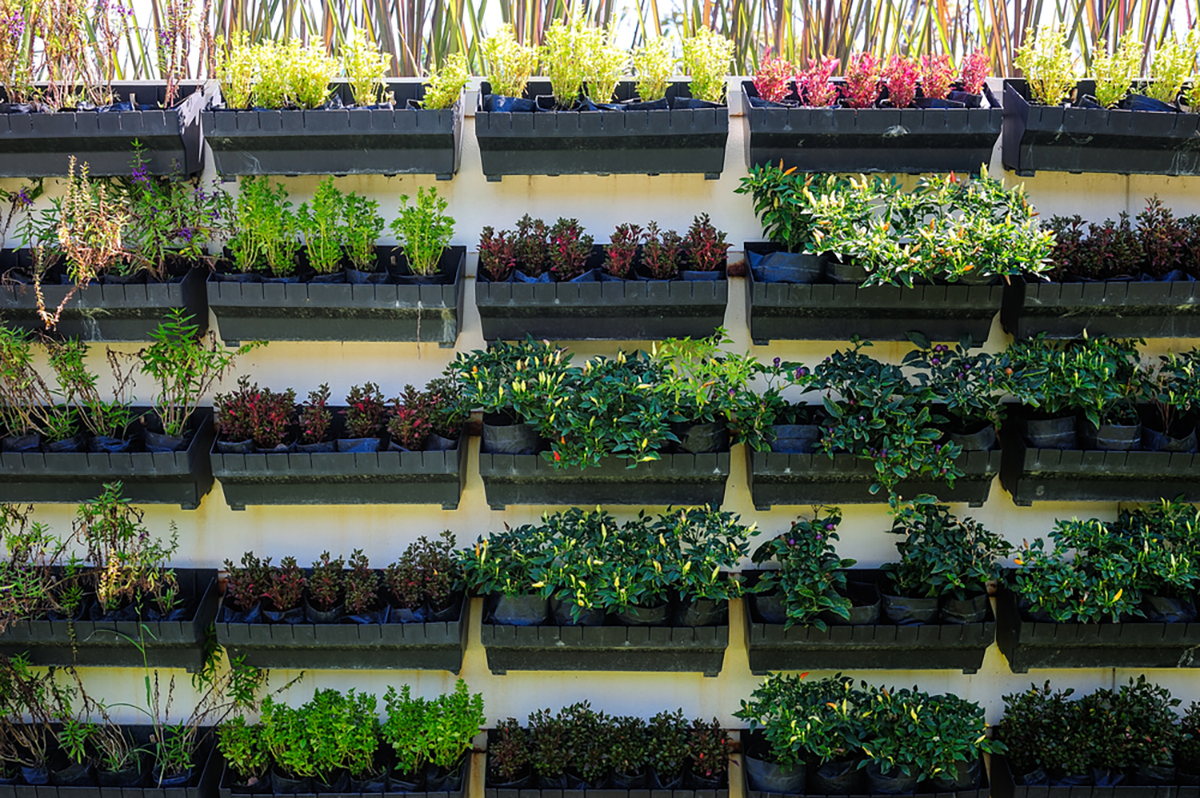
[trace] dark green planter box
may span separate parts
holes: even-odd
[[[1003,589],[998,597],[998,622],[997,641],[1014,673],[1026,673],[1031,669],[1054,668],[1200,668],[1200,623],[1159,623],[1143,621],[1092,624],[1040,622],[1025,620],[1019,611],[1017,593]]]
[[[591,506],[615,504],[695,506],[701,504],[720,505],[724,500],[726,482],[729,475],[729,453],[693,454],[663,454],[659,460],[640,463],[633,469],[627,468],[625,461],[615,457],[606,458],[597,468],[556,468],[539,454],[522,455],[492,454],[480,452],[480,472],[489,506],[494,510],[502,510],[508,505],[568,505]]]
[[[699,672],[714,678],[720,673],[729,639],[729,625],[695,627],[606,625],[600,626],[518,626],[498,624],[486,619],[481,626],[481,636],[490,672],[503,676],[509,671],[605,671]]]
[[[1001,319],[1004,329],[1018,339],[1029,338],[1043,332],[1052,338],[1075,339],[1085,334],[1132,338],[1181,338],[1200,337],[1200,282],[1176,281],[1167,282],[1107,281],[1083,283],[1052,283],[1017,278],[1005,290]]]
[[[457,339],[463,304],[463,278],[466,248],[458,246],[445,249],[438,267],[441,274],[451,278],[446,284],[417,285],[324,283],[243,283],[209,280],[207,284],[208,304],[217,320],[221,340],[228,346],[236,346],[245,340],[434,342],[445,348],[453,347]],[[394,247],[377,248],[382,258]]]
[[[199,116],[209,98],[197,82],[189,81],[180,84],[178,105],[173,109],[122,112],[66,111],[44,114],[0,114],[0,178],[68,176],[70,155],[76,156],[76,174],[85,162],[92,177],[128,176],[133,172],[134,140],[142,144],[148,174],[192,176],[202,169],[203,145]],[[129,101],[131,94],[141,105],[165,100],[166,83],[161,81],[114,82],[112,88],[120,101]]]
[[[1154,502],[1179,498],[1185,501],[1200,501],[1200,455],[1168,452],[1038,449],[1030,447],[1018,431],[1019,422],[1006,424],[1001,434],[1003,445],[1001,483],[1018,506],[1028,506],[1037,501]]]
[[[212,473],[220,480],[227,504],[237,511],[251,505],[440,504],[449,511],[457,508],[466,477],[466,437],[464,433],[455,450],[410,452],[404,451],[306,453],[224,454],[217,451],[213,443]]]
[[[387,791],[380,793],[334,792],[307,793],[308,796],[318,795],[324,798],[361,798],[367,795],[379,795],[409,798],[467,798],[470,789],[472,769],[472,757],[469,751],[465,757],[461,785],[461,789],[451,792],[447,791],[437,792],[403,792]],[[277,793],[273,791],[268,780],[265,791],[252,793],[235,791],[231,788],[232,778],[223,756],[218,751],[214,751],[211,766],[217,773],[219,779],[214,779],[213,791],[206,798],[233,798],[244,795],[269,796],[273,798],[277,796],[293,795],[296,793]],[[172,796],[163,796],[163,798],[175,798]]]
[[[814,626],[795,625],[785,630],[784,624],[758,623],[751,609],[752,600],[748,595],[743,601],[748,638],[748,652],[751,672],[756,675],[783,670],[924,670],[943,669],[974,673],[981,667],[987,649],[997,637],[997,625],[989,613],[989,621],[971,624],[923,624],[901,625],[882,623],[870,625],[828,625],[824,632]],[[875,569],[850,570],[849,575],[861,581],[879,581],[882,573]]]
[[[992,753],[990,773],[993,785],[991,795],[995,798],[1200,798],[1200,787],[1192,785],[1168,785],[1146,786],[1130,784],[1123,784],[1116,786],[1093,786],[1089,785],[1075,786],[1023,786],[1015,784],[1012,772],[1006,756]]]
[[[262,668],[305,669],[362,669],[447,670],[457,674],[461,669],[467,634],[469,602],[463,598],[458,619],[450,622],[366,624],[347,623],[317,624],[310,623],[288,624],[216,622],[216,639],[232,658],[245,657],[246,664]]]
[[[128,284],[97,284],[80,288],[66,304],[55,330],[58,334],[91,342],[151,341],[150,336],[169,315],[170,310],[181,309],[198,325],[201,335],[207,330],[208,320],[203,271],[193,268],[179,282]],[[37,312],[37,297],[34,285],[0,281],[0,312],[8,326],[34,331],[45,331],[45,325]],[[42,292],[47,310],[53,312],[71,290],[71,286],[43,285]],[[10,268],[20,261],[27,261],[27,251],[4,250],[0,255],[0,268]]]
[[[708,179],[718,179],[723,170],[729,123],[729,108],[671,109],[640,111],[572,111],[490,112],[483,110],[482,98],[491,92],[490,84],[484,80],[480,89],[480,105],[474,118],[483,171],[489,181],[497,181],[506,175],[623,174],[702,174]],[[548,79],[532,79],[526,88],[526,98],[552,94]],[[634,96],[634,82],[620,81],[615,94],[619,100]],[[691,97],[687,83],[672,83],[667,96]]]
[[[887,503],[886,491],[871,494],[869,489],[876,476],[873,462],[848,454],[836,454],[831,458],[823,453],[793,454],[747,451],[748,480],[756,510],[768,510],[777,505]],[[944,481],[925,480],[900,482],[900,495],[909,497],[925,493],[936,495],[942,502],[965,503],[978,508],[987,500],[994,477],[1000,473],[1001,451],[965,451],[956,461],[965,473],[956,479],[953,488]]]
[[[419,80],[386,80],[385,92],[395,92],[396,108],[330,108],[300,111],[260,110],[207,110],[203,115],[204,132],[218,173],[223,176],[261,175],[435,174],[439,180],[450,180],[458,170],[461,154],[462,111],[460,102],[448,109],[432,110],[408,108],[408,99],[421,100],[424,96],[424,84]],[[346,105],[352,100],[349,87],[342,81],[333,85]]]
[[[195,604],[191,619],[180,621],[70,621],[24,620],[13,623],[0,636],[0,654],[7,656],[25,655],[32,664],[40,666],[135,667],[182,668],[194,673],[201,669],[208,630],[216,614],[219,597],[215,585],[216,570],[175,568],[183,602]]]
[[[907,341],[909,332],[920,332],[933,341],[958,341],[969,335],[977,347],[986,341],[994,317],[1001,307],[1004,288],[999,285],[938,285],[907,287],[824,283],[791,284],[755,282],[751,268],[747,265],[746,286],[746,305],[752,340],[757,345],[767,345],[773,340],[820,340],[849,341],[853,336],[872,341]],[[745,251],[763,255],[782,249],[777,245],[759,242],[747,242]]]
[[[214,437],[211,408],[198,409],[189,424],[196,431],[186,451],[159,453],[140,452],[114,454],[102,453],[24,453],[0,452],[0,502],[27,503],[81,503],[101,496],[105,484],[120,481],[123,486],[122,496],[133,504],[179,504],[182,509],[194,510],[212,487],[213,479],[209,456]],[[148,408],[134,408],[135,415],[145,412]]]

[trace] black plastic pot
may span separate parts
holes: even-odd
[[[684,453],[700,454],[727,451],[729,447],[729,437],[727,428],[723,420],[714,422],[672,424],[672,431],[679,440],[678,448]]]
[[[555,598],[550,598],[550,607],[554,624],[561,626],[596,626],[603,625],[606,615],[602,609],[596,609],[586,610],[578,616],[578,621],[572,614],[572,604]]]
[[[502,415],[490,414],[484,417],[482,424],[482,435],[481,452],[496,454],[532,454],[536,452],[540,439],[538,434],[531,425],[524,423],[513,423]]]
[[[916,787],[918,778],[917,773],[905,774],[897,767],[885,772],[876,762],[868,762],[864,769],[868,793],[874,795],[902,795],[914,792]]]
[[[251,340],[306,341],[373,341],[438,343],[444,349],[456,345],[462,308],[466,247],[446,247],[438,264],[438,279],[425,284],[383,283],[362,284],[322,282],[237,282],[210,277],[207,286],[208,304],[217,320],[221,340],[229,347]],[[398,275],[409,273],[406,261],[390,246],[376,248],[380,269]]]
[[[305,623],[302,618],[296,623],[261,623],[235,622],[219,616],[215,624],[217,642],[226,649],[230,657],[245,657],[246,664],[262,668],[313,669],[397,669],[446,670],[457,673],[461,668],[467,630],[466,599],[460,598],[454,620],[407,623]]]
[[[616,613],[617,620],[628,626],[653,626],[658,627],[667,626],[671,615],[671,606],[666,602],[650,606],[632,605]]]
[[[1079,428],[1079,438],[1085,448],[1107,451],[1132,451],[1140,448],[1142,433],[1141,423],[1124,425],[1116,424],[1102,424],[1098,427],[1086,422]]]
[[[966,600],[961,600],[950,597],[942,597],[941,602],[939,619],[944,623],[955,624],[980,623],[985,621],[990,607],[989,597],[986,593]]]
[[[539,626],[545,624],[550,613],[550,605],[548,599],[535,595],[510,596],[504,595],[493,597],[491,618],[494,623],[502,625],[521,626]]]
[[[855,760],[847,761],[832,761],[821,764],[810,772],[810,793],[817,795],[849,795],[860,794],[862,778],[862,772]]]
[[[959,446],[965,451],[990,451],[997,447],[997,431],[995,425],[988,423],[971,432],[956,432],[952,430],[946,433],[946,440]]]
[[[1006,79],[1003,115],[1002,156],[1004,166],[1022,176],[1034,175],[1038,170],[1060,172],[1171,175],[1200,175],[1200,150],[1194,145],[1200,131],[1200,114],[1031,105],[1025,79]],[[1079,81],[1079,96],[1095,91],[1092,81]]]
[[[487,341],[506,340],[524,341],[527,336],[551,340],[659,340],[672,337],[708,337],[724,324],[728,297],[728,280],[723,269],[714,280],[608,280],[588,282],[544,282],[540,283],[475,281],[475,299],[480,316],[483,336]],[[604,261],[604,246],[595,246],[588,262],[589,268],[599,268]]]
[[[936,597],[931,598],[925,597],[914,598],[901,596],[891,595],[885,592],[882,596],[882,605],[887,622],[899,625],[922,624],[933,624],[939,620],[940,612],[940,600]]]
[[[193,673],[202,668],[207,631],[217,612],[219,597],[215,584],[216,570],[174,568],[180,590],[179,601],[189,611],[183,620],[153,620],[132,615],[129,620],[92,620],[82,617],[74,621],[22,620],[13,622],[0,635],[0,654],[7,656],[25,655],[31,664],[39,666],[126,667],[183,668]]]
[[[992,151],[1001,130],[1002,111],[997,107],[961,108],[866,109],[787,107],[753,107],[745,109],[747,166],[781,164],[803,171],[849,173],[875,172],[916,174],[934,172],[978,173],[981,166],[990,162]],[[746,97],[759,97],[752,81],[741,82]]]
[[[681,602],[676,609],[674,625],[692,627],[727,625],[728,621],[728,602],[708,599],[695,599]]]
[[[1195,453],[1197,449],[1197,437],[1196,424],[1194,420],[1190,420],[1183,429],[1177,429],[1175,424],[1169,432],[1164,432],[1154,429],[1149,423],[1143,423],[1141,436],[1141,448],[1146,451],[1155,451],[1189,453]]]
[[[431,787],[427,783],[424,772],[416,776],[384,772],[382,780],[386,785],[382,792],[386,795],[404,794],[410,798],[466,798],[471,772],[471,756],[466,756],[460,770],[442,776],[441,781]],[[233,785],[233,773],[219,753],[214,753],[211,768],[215,770],[217,775],[211,794],[216,798],[232,798],[239,793]],[[321,795],[325,798],[356,798],[367,792],[351,779],[343,778],[339,784],[333,785],[336,791],[318,790],[316,784],[308,784],[310,788],[303,793]],[[261,795],[275,795],[288,794],[275,789],[266,791]],[[379,784],[380,779],[370,779],[369,785]],[[405,782],[406,778],[416,778],[411,782]]]
[[[1200,500],[1200,454],[1139,451],[1103,451],[1072,448],[1064,450],[1032,447],[1016,430],[1021,428],[1024,411],[1016,409],[1009,412],[1009,421],[1001,432],[1003,455],[1001,467],[1001,484],[1018,506],[1027,506],[1037,501],[1156,502],[1162,499]]]
[[[793,253],[777,251],[765,255],[756,263],[750,263],[749,268],[753,273],[756,281],[764,284],[781,283],[807,284],[819,282],[824,275],[827,256],[808,253]]]
[[[485,80],[480,87],[480,103],[475,115],[475,130],[479,145],[483,171],[491,182],[508,175],[614,174],[651,174],[698,173],[715,180],[723,170],[729,119],[728,108],[681,108],[678,100],[690,97],[687,82],[674,82],[668,87],[667,98],[672,107],[659,110],[629,111],[581,111],[491,112],[491,85]],[[524,96],[529,99],[551,94],[549,80],[535,78],[529,82]],[[620,102],[634,97],[634,81],[624,80],[617,85],[616,96]]]
[[[631,469],[617,457],[605,458],[598,467],[580,468],[556,468],[539,454],[515,455],[480,453],[480,471],[488,504],[495,511],[511,505],[570,505],[589,506],[613,504],[676,505],[720,504],[724,501],[725,485],[729,472],[729,452],[707,454],[663,454],[659,460],[641,463]]]
[[[425,86],[418,80],[388,79],[384,92],[395,92],[396,106],[371,108],[328,108],[300,111],[257,110],[207,110],[203,115],[204,134],[213,154],[216,170],[223,176],[249,175],[358,174],[435,174],[439,180],[450,180],[458,169],[461,153],[462,103],[440,110],[415,109],[408,106],[408,100],[422,101]],[[352,101],[352,93],[343,81],[334,85],[344,105]]]
[[[748,655],[751,672],[757,675],[783,670],[871,670],[952,669],[974,674],[982,664],[985,652],[996,637],[997,625],[993,621],[965,624],[934,623],[903,625],[881,622],[870,625],[829,625],[823,631],[814,626],[795,625],[785,630],[783,623],[763,623],[761,617],[751,613],[748,600],[745,609],[748,634]],[[847,572],[852,581],[878,585],[883,574],[875,569],[857,569]],[[748,586],[752,588],[757,581],[757,573],[752,571],[744,574]]]
[[[824,453],[792,454],[769,452],[747,452],[748,481],[756,510],[768,510],[777,505],[850,504],[886,503],[886,491],[870,494],[869,487],[877,479],[873,461],[846,454],[836,454],[831,458]],[[899,483],[899,491],[904,497],[925,493],[936,495],[942,502],[965,502],[974,507],[981,506],[987,500],[994,477],[999,474],[1002,462],[1001,450],[963,452],[956,462],[964,473],[951,487],[948,483],[930,479],[910,480]]]
[[[213,473],[221,482],[226,501],[236,511],[252,505],[362,504],[441,504],[444,510],[457,508],[466,477],[466,436],[464,432],[455,451],[394,451],[311,453],[296,452],[225,454],[214,448],[211,455]]]
[[[830,625],[861,626],[878,624],[882,607],[882,597],[877,585],[872,582],[848,580],[845,595],[851,602],[847,617],[843,618],[838,614],[826,611],[821,614],[821,620]]]
[[[1183,780],[1178,775],[1176,785],[1137,785],[1129,783],[1128,779],[1123,783],[1097,784],[1094,775],[1049,781],[1041,771],[1032,778],[1024,778],[1012,772],[1010,763],[1005,755],[991,754],[989,772],[992,785],[990,794],[996,798],[1055,798],[1068,794],[1082,798],[1195,798],[1200,792],[1196,787],[1183,784]],[[1040,781],[1036,775],[1043,776]]]
[[[498,597],[489,597],[480,634],[492,674],[503,675],[511,670],[699,672],[715,677],[721,670],[729,635],[729,625],[692,627],[663,625],[647,626],[608,625],[603,626],[517,625],[500,623],[494,609]],[[536,610],[521,613],[521,618],[530,620],[537,615]],[[544,608],[540,618],[547,619],[548,613]]]
[[[1063,624],[1027,620],[1019,610],[1017,594],[1003,589],[997,599],[997,642],[1014,673],[1026,673],[1031,669],[1054,668],[1185,668],[1200,666],[1200,624],[1133,621],[1121,623]]]
[[[1155,595],[1146,595],[1143,599],[1143,611],[1147,620],[1152,622],[1171,623],[1191,623],[1197,619],[1197,611],[1194,600]]]
[[[208,453],[213,439],[212,409],[203,408],[195,411],[187,423],[188,444],[185,450],[172,452],[131,451],[118,454],[74,452],[52,453],[0,451],[0,502],[27,503],[80,503],[102,495],[104,485],[120,480],[123,486],[123,497],[133,504],[179,504],[182,509],[194,510],[213,485]],[[130,410],[135,417],[151,413],[150,407],[135,407]]]
[[[163,110],[95,111],[62,111],[54,113],[0,113],[0,178],[66,176],[69,172],[69,156],[77,157],[76,173],[85,162],[92,177],[128,176],[133,168],[134,140],[142,146],[147,174],[191,176],[202,168],[203,144],[199,116],[209,96],[198,81],[187,81],[179,84],[179,95],[175,107]],[[163,104],[167,83],[158,81],[122,81],[112,84],[116,101],[126,103],[135,101],[137,106]]]
[[[1084,333],[1124,338],[1183,338],[1200,337],[1200,281],[1152,281],[1118,280],[1062,283],[1027,280],[1017,277],[1005,289],[1001,317],[1003,328],[1018,339],[1029,338],[1043,332],[1050,338],[1073,339],[1081,337]]]
[[[804,794],[807,774],[804,763],[787,768],[757,757],[752,753],[747,753],[744,758],[747,779],[750,789],[766,793],[789,795]]]
[[[1076,447],[1076,418],[1074,414],[1069,414],[1064,416],[1049,418],[1036,418],[1032,417],[1025,420],[1025,431],[1024,438],[1033,447],[1041,449],[1071,449]]]
[[[748,609],[752,607],[755,614],[755,620],[763,624],[782,625],[786,623],[787,619],[786,604],[784,596],[779,591],[766,594],[757,593],[749,595],[746,600]]]
[[[944,774],[930,780],[930,785],[939,792],[951,792],[959,790],[975,789],[980,785],[982,774],[982,760],[978,757],[966,762],[956,762],[954,774]]]
[[[816,452],[822,433],[822,427],[818,424],[781,424],[772,426],[768,434],[771,451],[775,453],[792,454],[810,454]]]
[[[184,311],[199,328],[200,335],[207,330],[208,319],[203,270],[191,269],[186,275],[168,282],[96,283],[78,288],[64,306],[55,331],[67,337],[96,342],[149,341],[151,335],[175,308]],[[37,291],[32,283],[15,281],[0,274],[0,310],[8,326],[33,331],[45,331],[45,325],[38,314]],[[45,307],[53,311],[61,305],[74,286],[43,282],[42,290]],[[15,266],[25,266],[28,261],[28,250],[2,250],[0,254],[0,271],[7,272]],[[52,277],[58,270],[51,270]]]
[[[771,284],[758,282],[751,270],[745,279],[747,290],[747,314],[754,344],[765,345],[774,340],[848,340],[853,336],[875,341],[907,341],[909,332],[921,332],[931,341],[958,341],[968,336],[980,345],[987,339],[992,320],[1001,306],[1004,288],[998,285],[938,285],[905,287],[822,283],[800,284]],[[782,249],[778,245],[748,241],[744,246],[747,253],[764,255]],[[831,263],[826,270],[827,276],[834,267]]]

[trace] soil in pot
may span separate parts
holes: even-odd
[[[1085,421],[1080,431],[1080,438],[1085,448],[1107,451],[1132,451],[1139,448],[1142,436],[1142,428],[1140,423],[1126,424],[1102,424],[1097,427]]]
[[[940,618],[943,623],[952,624],[964,624],[983,623],[986,619],[989,602],[987,594],[982,594],[962,601],[951,596],[942,596]]]
[[[694,599],[681,602],[678,606],[675,615],[675,624],[679,626],[692,627],[717,626],[728,622],[728,602],[708,599]]]
[[[940,614],[939,599],[926,597],[916,598],[890,595],[885,592],[882,596],[882,603],[884,614],[888,622],[899,625],[922,624],[936,623]]]
[[[488,414],[484,416],[482,428],[482,448],[486,453],[499,454],[533,454],[538,451],[539,437],[531,425],[517,422],[502,414]]]
[[[555,598],[550,598],[550,608],[556,625],[563,626],[599,626],[604,624],[605,612],[601,609],[582,610],[582,613],[572,614],[572,603]]]
[[[808,253],[773,252],[762,256],[748,252],[747,257],[749,266],[756,282],[802,284],[819,282],[825,271],[825,256]]]
[[[981,773],[981,761],[978,757],[968,762],[956,762],[954,774],[943,774],[930,780],[931,785],[937,792],[950,792],[976,789],[980,783]]]
[[[756,594],[752,595],[753,608],[760,622],[768,624],[783,624],[787,622],[786,601],[780,592],[775,592],[768,594]]]
[[[492,619],[494,623],[505,625],[526,626],[543,625],[549,615],[549,599],[534,595],[510,596],[500,595],[492,614]]]
[[[822,795],[847,795],[858,794],[861,790],[862,772],[858,767],[858,762],[853,760],[827,762],[810,771],[810,793]]]
[[[1063,416],[1048,418],[1031,417],[1025,420],[1025,439],[1031,447],[1042,449],[1073,449],[1076,445],[1076,417],[1072,414]]]
[[[669,624],[670,612],[670,605],[665,602],[650,606],[632,605],[621,610],[616,615],[617,619],[623,624],[631,626],[665,626]]]
[[[869,762],[864,769],[866,777],[868,794],[878,794],[895,795],[911,793],[915,791],[917,780],[917,774],[905,775],[898,767],[884,773],[879,765],[873,762]]]
[[[878,623],[881,606],[881,598],[877,586],[871,583],[864,582],[848,581],[845,595],[850,599],[851,603],[848,618],[843,618],[835,613],[825,612],[821,614],[821,619],[831,625],[873,625]]]
[[[805,765],[800,763],[791,767],[786,767],[761,759],[762,751],[756,751],[745,756],[745,766],[750,788],[762,792],[785,794],[804,794],[807,774]]]
[[[1148,622],[1163,623],[1189,623],[1196,620],[1197,612],[1194,602],[1189,599],[1180,599],[1172,597],[1155,595],[1146,595],[1143,600],[1143,611]]]

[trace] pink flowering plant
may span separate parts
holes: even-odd
[[[883,72],[883,76],[886,83],[891,104],[895,108],[905,108],[912,104],[915,98],[918,79],[918,72],[917,65],[914,60],[899,54],[891,56]]]
[[[848,106],[857,109],[873,107],[878,97],[880,78],[880,61],[874,54],[869,52],[860,52],[850,56],[845,73],[845,99]]]
[[[782,102],[789,94],[791,90],[791,83],[795,74],[795,67],[785,59],[772,56],[767,56],[755,73],[754,84],[760,98],[777,103]]]
[[[800,518],[784,533],[760,546],[751,559],[756,563],[775,561],[780,568],[763,572],[753,590],[759,594],[780,593],[783,599],[787,617],[785,629],[795,625],[811,625],[823,631],[828,627],[821,614],[831,613],[844,619],[849,618],[851,600],[844,595],[847,588],[846,569],[852,567],[857,561],[838,557],[833,544],[839,539],[836,530],[842,519],[840,508],[818,507],[811,518]]]
[[[928,99],[945,99],[953,83],[954,77],[954,67],[950,56],[943,54],[938,55],[924,55],[921,59],[921,86],[924,97]]]
[[[813,107],[827,107],[832,105],[838,100],[838,90],[831,80],[833,73],[840,64],[840,59],[828,57],[823,57],[820,62],[810,66],[799,79],[803,92],[803,98],[806,105]]]

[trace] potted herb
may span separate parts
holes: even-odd
[[[1195,452],[1197,447],[1196,433],[1197,427],[1196,411],[1200,409],[1200,353],[1195,350],[1188,353],[1171,352],[1160,357],[1157,367],[1149,369],[1146,374],[1145,393],[1150,405],[1150,411],[1142,413],[1142,428],[1141,447],[1148,451]]]
[[[433,341],[449,346],[456,340],[465,249],[450,246],[455,221],[445,213],[448,203],[433,189],[420,188],[415,202],[401,195],[399,211],[390,228],[401,246],[383,246],[378,243],[385,226],[377,201],[339,190],[330,177],[318,185],[311,200],[296,208],[283,184],[261,175],[242,177],[237,198],[228,202],[230,233],[225,254],[207,283],[208,304],[219,321],[222,339],[228,344],[242,340]]]
[[[479,243],[480,275],[475,289],[485,340],[523,340],[528,336],[561,340],[624,338],[631,340],[710,336],[722,325],[728,296],[725,234],[714,227],[706,214],[696,215],[685,238],[674,231],[660,231],[657,223],[617,225],[607,245],[596,245],[575,219],[560,218],[553,226],[525,214],[511,231],[485,227]],[[656,284],[669,281],[668,289]]]
[[[1001,130],[1001,105],[984,83],[992,65],[984,51],[968,53],[956,68],[949,55],[929,54],[913,58],[895,52],[880,58],[869,52],[852,53],[844,62],[827,56],[811,59],[806,69],[778,57],[762,60],[753,80],[744,80],[741,87],[750,107],[746,112],[747,166],[778,164],[804,172],[973,173],[990,161],[993,145]],[[902,125],[906,134],[898,137],[891,132]],[[832,76],[843,65],[843,77]]]
[[[1181,103],[1185,81],[1194,68],[1194,43],[1165,38],[1151,59],[1144,59],[1141,45],[1134,36],[1122,36],[1116,48],[1092,57],[1092,79],[1080,79],[1077,55],[1070,50],[1061,27],[1041,26],[1028,32],[1014,62],[1024,75],[1023,79],[1006,79],[1002,147],[1004,167],[1025,176],[1043,170],[1070,172],[1173,175],[1194,173],[1194,157],[1186,142],[1195,134],[1200,118],[1190,104],[1186,113]],[[1140,76],[1142,62],[1149,65],[1149,75]]]
[[[733,43],[704,28],[681,42],[682,65],[690,80],[671,80],[674,65],[669,46],[659,38],[631,56],[638,80],[625,77],[631,54],[613,46],[611,30],[584,22],[555,20],[545,28],[541,49],[517,41],[513,28],[507,25],[482,41],[480,48],[488,77],[482,84],[475,119],[484,172],[490,181],[510,174],[640,174],[701,173],[713,180],[722,172],[728,128],[728,109],[724,102],[725,76],[733,54]],[[620,125],[602,124],[589,114],[596,111],[620,116]],[[530,80],[540,61],[544,77]]]
[[[450,55],[425,79],[385,79],[391,59],[382,53],[366,29],[350,28],[335,58],[328,55],[324,44],[301,45],[297,40],[250,43],[248,35],[233,38],[218,55],[217,76],[221,83],[221,101],[201,114],[205,138],[211,148],[218,173],[222,175],[373,174],[434,174],[440,179],[450,179],[457,172],[460,156],[461,117],[460,98],[469,74],[461,55]]]
[[[411,697],[409,685],[405,685],[399,693],[390,687],[385,697],[388,716],[381,726],[382,740],[394,750],[395,762],[391,775],[392,783],[402,791],[416,791],[422,784],[427,792],[463,792],[468,776],[471,742],[484,722],[483,703],[481,694],[470,695],[465,682],[459,679],[453,693],[444,694],[432,700]]]

